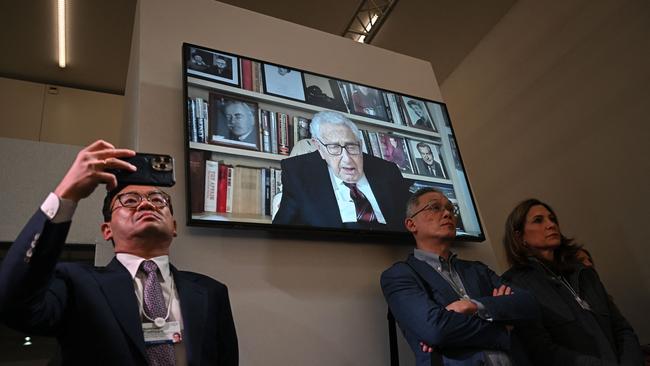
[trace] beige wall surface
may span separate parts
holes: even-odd
[[[620,308],[634,326],[643,343],[650,343],[650,323],[647,319],[647,310],[650,306],[650,268],[645,229],[650,219],[649,181],[650,177],[650,125],[648,121],[650,108],[650,2],[643,0],[611,1],[573,0],[558,2],[519,1],[450,76],[442,86],[477,199],[481,204],[484,222],[502,267],[506,266],[503,250],[498,243],[503,234],[503,224],[508,213],[520,201],[529,197],[537,197],[548,202],[557,211],[564,234],[573,237],[592,252],[602,280]]]
[[[184,41],[381,87],[431,99],[441,100],[434,74],[429,63],[376,48],[209,0],[175,1],[142,0],[138,4],[134,45],[140,45],[131,58],[138,66],[131,65],[126,94],[128,119],[137,122],[137,149],[144,151],[169,153],[177,157],[178,183],[173,189],[180,227],[172,252],[172,261],[181,268],[205,273],[226,283],[229,287],[239,337],[241,365],[375,365],[388,363],[388,338],[385,314],[386,308],[378,282],[380,273],[392,263],[406,257],[411,247],[348,242],[311,241],[300,238],[278,239],[263,231],[189,228],[184,225],[184,159],[181,45]],[[495,263],[490,245],[472,244],[460,249],[466,257],[479,258],[491,264]],[[411,352],[403,351],[404,364],[413,364]]]
[[[2,116],[0,124],[0,136],[10,138],[14,138],[32,140],[39,140],[41,125],[45,85],[37,83],[23,81],[5,78],[0,78],[0,112]]]
[[[4,78],[0,78],[0,136],[4,137],[82,146],[101,138],[119,145],[123,145],[122,138],[124,119],[124,96],[104,93]]]
[[[54,190],[75,158],[81,147],[77,146],[25,140],[0,137],[0,196],[0,201],[3,207],[11,208],[11,213],[4,214],[0,220],[0,242],[13,242],[20,231],[50,192]],[[102,221],[101,208],[105,192],[101,187],[95,191],[90,197],[79,202],[66,243],[89,244],[104,243],[100,229],[100,225]]]

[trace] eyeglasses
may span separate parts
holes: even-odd
[[[116,196],[116,201],[120,202],[121,206],[113,207],[112,211],[120,207],[130,208],[134,208],[138,207],[141,203],[144,198],[155,207],[158,209],[168,206],[172,198],[167,194],[163,192],[157,191],[153,191],[144,196],[139,193],[135,192],[128,192],[120,194]]]
[[[359,143],[349,143],[344,145],[334,144],[335,143],[329,144],[324,144],[321,140],[317,138],[318,142],[324,146],[329,154],[337,156],[342,154],[344,148],[349,155],[359,155],[361,152],[361,147]]]
[[[443,205],[440,202],[434,201],[429,203],[425,206],[408,217],[413,218],[420,213],[424,211],[428,210],[434,213],[439,213],[445,210],[450,212],[454,217],[458,217],[459,213],[457,207],[450,203]]]

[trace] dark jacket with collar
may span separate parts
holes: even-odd
[[[531,360],[537,365],[604,365],[617,364],[601,360],[601,350],[590,333],[603,331],[600,335],[611,345],[620,365],[643,365],[639,343],[634,331],[615,305],[606,291],[595,270],[578,265],[567,279],[574,289],[591,307],[597,329],[585,329],[576,315],[578,311],[584,311],[572,297],[570,293],[560,281],[546,271],[539,262],[532,261],[527,264],[514,267],[502,275],[505,281],[526,289],[534,295],[540,303],[542,318],[524,327],[514,329],[524,343]]]
[[[126,268],[115,258],[106,268],[74,263],[57,263],[71,223],[52,224],[39,209],[15,240],[0,268],[0,317],[7,325],[30,334],[55,336],[60,343],[62,363],[66,365],[147,365],[139,308],[131,276]],[[170,266],[178,293],[184,327],[183,338],[189,365],[238,365],[238,344],[226,286],[206,276],[178,270]]]
[[[332,186],[327,164],[321,157],[318,151],[283,159],[281,163],[282,173],[282,198],[278,211],[273,220],[273,224],[299,225],[332,228],[367,228],[354,223],[344,224],[341,219],[340,213],[334,190]],[[386,221],[386,225],[376,224],[369,229],[399,231],[405,231],[403,222],[405,213],[406,202],[409,196],[409,184],[402,176],[400,171],[394,163],[363,153],[363,170],[382,213]]]
[[[505,325],[516,325],[521,321],[538,317],[538,307],[532,295],[523,290],[515,289],[512,295],[493,297],[492,290],[501,286],[502,282],[498,276],[483,263],[456,259],[453,264],[469,296],[483,304],[494,321],[488,321],[474,315],[466,315],[446,310],[447,305],[460,298],[450,285],[439,273],[426,263],[410,255],[406,262],[398,262],[381,274],[381,287],[390,309],[415,354],[418,366],[427,366],[431,364],[430,354],[422,352],[419,342],[437,347],[442,356],[445,365],[485,365],[485,350],[498,350],[509,353],[514,365],[527,365],[527,360],[517,341],[512,339]]]

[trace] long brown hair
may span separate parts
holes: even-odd
[[[503,242],[506,251],[507,259],[511,266],[527,264],[533,253],[525,246],[522,238],[527,215],[530,209],[534,206],[539,205],[543,206],[552,214],[557,218],[553,209],[547,204],[537,199],[531,198],[523,201],[516,206],[509,215],[506,221]],[[576,253],[580,247],[573,243],[573,239],[568,238],[561,234],[561,241],[559,246],[554,250],[554,263],[558,269],[564,269],[571,266],[577,262]]]

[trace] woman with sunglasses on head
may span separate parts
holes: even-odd
[[[619,311],[608,295],[596,272],[580,263],[577,254],[581,247],[562,234],[556,215],[550,206],[536,199],[528,199],[516,206],[507,218],[503,243],[511,267],[502,277],[513,285],[529,290],[537,298],[542,311],[542,318],[525,326],[516,327],[515,331],[523,341],[532,362],[536,365],[643,365],[638,339],[630,325]]]

